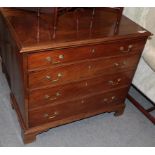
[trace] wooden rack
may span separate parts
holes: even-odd
[[[45,13],[47,13],[52,14],[53,20],[54,21],[51,25],[52,29],[53,27],[53,31],[52,38],[55,39],[56,37],[56,32],[59,19],[59,16],[66,14],[65,13],[73,11],[76,15],[76,28],[78,33],[79,27],[79,18],[80,18],[78,14],[78,11],[82,9],[92,9],[91,13],[90,30],[90,34],[91,34],[95,12],[97,8],[87,8],[71,7],[64,7],[62,8],[56,7],[54,8],[48,8],[45,10],[44,10],[41,8],[37,8],[37,21],[38,25],[37,32],[37,40],[39,43],[40,33],[40,12]],[[106,9],[110,11],[116,12],[117,16],[116,22],[115,23],[114,34],[117,34],[118,33],[118,29],[120,22],[123,10],[123,7],[107,8],[103,7],[105,8],[101,8],[105,10]]]

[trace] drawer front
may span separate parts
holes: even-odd
[[[112,89],[130,85],[132,78],[134,72],[132,71],[128,71],[130,72],[125,72],[117,74],[108,75],[100,76],[99,77],[81,81],[82,82],[77,82],[70,84],[63,85],[50,88],[36,90],[34,91],[30,91],[29,94],[29,108],[35,108],[41,106],[53,104],[55,104],[55,105],[66,101],[73,100],[77,98],[79,98],[92,94],[94,94],[111,90]]]
[[[67,102],[63,104],[55,105],[48,107],[45,106],[36,110],[33,110],[29,111],[29,126],[32,127],[46,123],[56,121],[61,120],[65,118],[83,113],[87,113],[92,112],[96,110],[103,109],[103,113],[104,112],[109,108],[109,109],[113,107],[113,105],[121,104],[124,102],[128,89],[127,87],[126,89],[122,89],[115,91],[102,94],[89,97],[90,98],[82,98],[79,100],[74,101],[70,102]]]
[[[131,56],[126,56],[108,59],[98,59],[90,61],[87,61],[70,65],[61,66],[43,70],[39,71],[34,71],[29,73],[29,86],[27,86],[31,89],[48,86],[53,86],[61,84],[70,83],[68,82],[78,81],[84,79],[101,75],[110,74],[128,70],[135,68],[139,60],[140,55],[129,55]]]
[[[140,53],[142,50],[144,46],[145,42],[145,40],[131,40],[129,41],[119,41],[106,44],[102,44],[91,46],[82,47],[74,48],[70,48],[66,49],[42,52],[37,53],[33,54],[29,54],[28,59],[28,69],[31,70],[39,68],[43,68],[53,66],[57,64],[82,60],[87,59],[89,59],[101,57],[107,57],[114,56],[125,55],[131,53]]]

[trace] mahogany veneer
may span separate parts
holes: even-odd
[[[10,8],[1,8],[0,13],[0,45],[3,71],[6,75],[11,91],[11,104],[17,113],[22,130],[22,134],[24,143],[29,143],[36,139],[36,135],[53,127],[61,125],[106,112],[115,112],[115,116],[119,116],[123,113],[125,106],[124,102],[126,98],[131,82],[138,64],[139,60],[147,39],[152,34],[122,15],[117,16],[117,12],[112,9],[104,8],[70,9],[58,9],[58,19],[54,18],[49,14],[50,10],[42,9],[37,15],[35,11],[28,11],[20,9]],[[52,11],[56,13],[56,8]]]

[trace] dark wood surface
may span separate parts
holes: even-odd
[[[17,44],[14,40],[13,36],[10,34],[10,30],[8,29],[7,24],[5,21],[5,20],[1,14],[0,15],[1,24],[0,27],[0,35],[2,38],[1,42],[0,43],[1,48],[2,64],[2,69],[5,74],[8,81],[8,83],[12,92],[16,97],[21,114],[25,123],[26,123],[26,111],[24,101],[25,103],[24,84],[24,79],[23,75],[24,69],[22,65],[23,65],[23,55],[20,55],[19,50],[17,46]]]
[[[114,92],[107,92],[102,94],[94,95],[90,96],[92,97],[83,97],[83,98],[79,100],[79,99],[74,101],[70,101],[66,103],[57,105],[52,105],[50,106],[37,109],[38,110],[29,111],[30,123],[30,127],[36,126],[44,123],[59,120],[72,116],[77,115],[81,113],[86,113],[99,110],[99,109],[103,109],[104,112],[105,108],[113,108],[113,106],[117,106],[117,104],[122,104],[127,93],[128,88],[124,88],[126,89],[119,89]]]
[[[21,48],[20,52],[25,52],[35,50],[41,50],[49,48],[60,48],[64,47],[82,45],[86,44],[99,43],[103,41],[110,41],[113,39],[118,39],[132,37],[132,38],[140,36],[146,36],[150,35],[150,33],[124,16],[121,17],[120,23],[118,29],[118,31],[115,35],[115,24],[117,20],[117,15],[115,12],[105,9],[105,10],[101,8],[97,9],[93,23],[93,25],[90,30],[91,14],[91,10],[81,11],[78,12],[80,18],[79,23],[79,28],[77,31],[77,24],[76,17],[75,13],[70,12],[60,17],[59,20],[56,32],[56,37],[53,39],[50,34],[53,33],[53,26],[50,28],[53,22],[51,16],[46,14],[40,15],[39,36],[39,42],[37,39],[38,28],[37,27],[37,17],[36,13],[25,11],[14,9],[10,9],[4,8],[6,9],[1,9],[3,14],[8,21],[11,25],[13,34],[19,43]],[[140,34],[143,30],[145,31]]]
[[[75,63],[70,65],[65,65],[54,67],[49,68],[42,70],[30,72],[28,75],[28,86],[30,89],[34,89],[40,87],[45,87],[49,85],[55,86],[56,85],[65,83],[69,83],[72,81],[76,81],[90,77],[94,77],[99,75],[103,75],[108,73],[110,74],[119,72],[124,71],[127,69],[133,69],[137,64],[140,56],[139,54],[137,55],[133,55],[122,57],[114,57],[110,59],[101,59],[89,60],[82,62]]]
[[[78,98],[83,97],[90,95],[95,94],[102,92],[109,91],[114,89],[119,88],[126,86],[127,86],[130,84],[133,74],[134,71],[132,69],[131,71],[125,72],[109,75],[104,75],[93,78],[75,82],[73,83],[61,85],[53,87],[49,87],[42,89],[42,88],[35,90],[30,91],[29,94],[29,108],[35,108],[45,106],[47,106],[51,104],[57,104]]]
[[[72,48],[49,51],[32,54],[29,55],[28,60],[28,69],[30,70],[34,70],[39,68],[48,67],[63,63],[70,62],[78,61],[88,59],[93,59],[101,57],[110,57],[127,55],[132,53],[133,54],[140,53],[144,46],[145,42],[145,40],[143,39],[137,39],[139,40],[133,39],[135,40],[116,41],[115,41],[111,43],[99,44],[92,46],[84,46],[76,48]]]
[[[115,116],[122,115],[125,107],[124,101],[126,97],[140,57],[148,37],[152,34],[124,16],[117,15],[117,11],[107,8],[89,9],[79,9],[75,11],[69,10],[65,13],[61,13],[58,19],[52,18],[52,14],[42,12],[36,13],[38,11],[28,11],[15,8],[0,8],[0,38],[1,42],[0,46],[2,58],[3,69],[10,85],[11,91],[12,106],[16,110],[22,130],[22,134],[24,143],[29,143],[36,139],[37,134],[56,126],[75,121],[106,112],[115,112]],[[57,20],[55,25],[53,20]]]

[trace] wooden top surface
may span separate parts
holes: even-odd
[[[20,10],[13,8],[1,8],[1,12],[7,21],[9,27],[11,31],[13,36],[20,46],[20,52],[28,52],[34,50],[41,50],[53,48],[61,48],[69,46],[77,46],[83,44],[87,44],[98,43],[100,42],[131,37],[149,36],[151,33],[147,31],[123,15],[121,19],[120,24],[116,27],[117,14],[114,12],[107,9],[96,9],[93,21],[91,20],[92,16],[91,17],[92,13],[91,9],[78,11],[78,15],[74,12],[69,12],[58,17],[58,21],[57,28],[55,32],[55,38],[52,37],[54,32],[53,25],[53,18],[52,14],[40,14],[39,26],[38,28],[37,12],[31,12]],[[79,20],[77,22],[77,15]],[[37,37],[39,34],[39,40]]]

